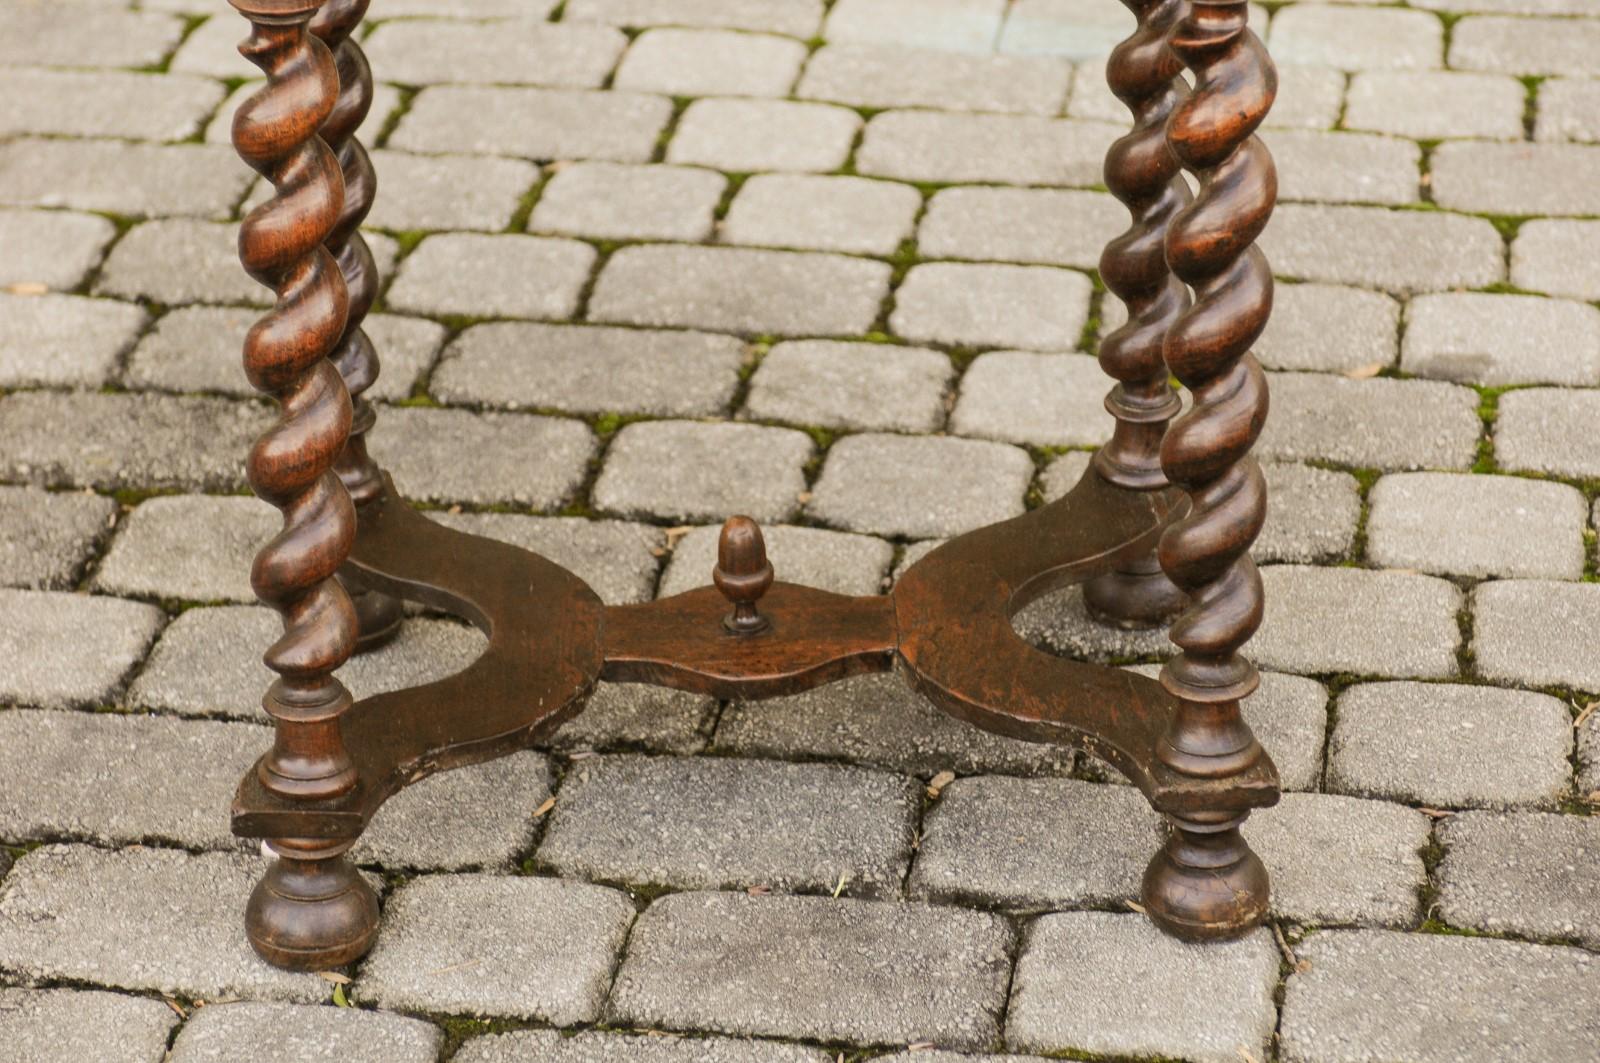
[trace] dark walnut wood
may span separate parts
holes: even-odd
[[[262,702],[275,724],[275,743],[250,776],[263,791],[291,804],[338,800],[358,790],[360,779],[339,727],[352,698],[332,672],[349,657],[357,637],[357,612],[335,577],[357,534],[354,507],[333,467],[351,431],[351,405],[341,374],[328,358],[345,329],[349,301],[343,274],[324,244],[337,225],[342,211],[342,181],[336,159],[316,133],[334,106],[339,84],[331,55],[307,30],[314,2],[235,0],[252,25],[241,52],[267,75],[267,85],[241,105],[233,125],[233,142],[240,156],[273,184],[274,196],[250,212],[240,228],[240,255],[247,272],[276,292],[276,304],[246,336],[243,365],[253,386],[277,400],[280,418],[254,445],[247,466],[254,492],[283,511],[284,529],[257,554],[251,580],[257,596],[282,614],[285,634],[266,653],[265,662],[278,675]],[[348,841],[313,841],[291,830],[268,837],[279,857],[251,896],[246,924],[251,942],[263,957],[280,966],[312,969],[342,964],[367,951],[376,929],[377,899],[345,858]]]
[[[1113,437],[1095,456],[1094,465],[1109,482],[1132,489],[1151,490],[1167,487],[1159,452],[1166,425],[1179,410],[1179,399],[1169,382],[1162,349],[1168,328],[1189,303],[1189,291],[1168,269],[1164,250],[1171,217],[1191,199],[1178,162],[1167,148],[1165,126],[1176,104],[1188,90],[1179,76],[1183,65],[1167,43],[1168,33],[1187,9],[1186,0],[1123,0],[1138,18],[1135,32],[1112,52],[1105,67],[1108,86],[1133,114],[1134,129],[1110,147],[1103,173],[1108,189],[1127,206],[1133,219],[1129,229],[1108,243],[1100,259],[1100,274],[1107,288],[1127,306],[1128,321],[1103,339],[1098,360],[1107,374],[1117,381],[1105,401],[1116,422]],[[1100,621],[1127,628],[1153,628],[1173,618],[1187,602],[1183,593],[1169,580],[1152,551],[1084,584],[1086,608]]]
[[[352,37],[367,12],[370,0],[327,0],[313,18],[309,29],[333,52],[340,88],[335,104],[318,132],[338,159],[344,183],[344,202],[340,217],[324,243],[339,265],[350,297],[345,329],[331,356],[345,382],[352,401],[351,433],[335,466],[358,509],[382,493],[382,473],[366,450],[366,436],[377,418],[364,393],[377,381],[380,369],[379,355],[362,327],[380,288],[374,257],[359,229],[370,211],[378,188],[375,170],[356,133],[369,114],[373,99],[372,75],[363,50]],[[403,616],[402,602],[362,586],[354,573],[346,570],[339,575],[356,608],[359,627],[357,653],[377,647],[397,635]]]
[[[1276,203],[1276,172],[1269,152],[1254,134],[1275,99],[1277,76],[1263,45],[1247,25],[1247,0],[1196,0],[1169,40],[1194,77],[1194,93],[1175,109],[1168,124],[1168,143],[1175,157],[1198,179],[1200,192],[1169,224],[1166,255],[1173,272],[1195,291],[1195,302],[1174,321],[1165,338],[1164,361],[1193,396],[1193,407],[1168,426],[1160,454],[1167,478],[1187,491],[1194,508],[1164,531],[1159,548],[1160,565],[1191,600],[1169,632],[1181,652],[1165,666],[1160,681],[1179,703],[1155,755],[1173,770],[1198,779],[1224,779],[1254,772],[1265,755],[1241,716],[1240,701],[1258,687],[1257,670],[1239,652],[1263,619],[1263,590],[1249,551],[1267,515],[1264,476],[1250,453],[1269,411],[1265,376],[1249,350],[1268,322],[1273,296],[1272,272],[1255,243]],[[1220,801],[1203,811],[1171,816],[1171,840],[1148,867],[1142,893],[1151,916],[1174,934],[1194,938],[1235,936],[1264,919],[1268,903],[1267,873],[1238,831],[1249,810]]]
[[[279,857],[253,896],[246,920],[251,942],[273,964],[304,969],[335,967],[361,956],[375,936],[377,904],[344,855],[389,796],[434,773],[499,757],[541,741],[581,709],[599,681],[644,682],[736,700],[792,694],[856,674],[895,671],[945,713],[1000,735],[1078,747],[1118,767],[1172,824],[1144,879],[1144,903],[1158,926],[1186,938],[1226,938],[1259,923],[1266,913],[1267,876],[1237,830],[1250,810],[1279,800],[1277,772],[1239,716],[1257,675],[1239,652],[1261,619],[1261,587],[1247,552],[1264,519],[1265,489],[1249,452],[1267,412],[1264,378],[1248,351],[1270,313],[1271,279],[1255,243],[1276,199],[1272,162],[1253,134],[1272,101],[1276,77],[1237,0],[1129,0],[1139,27],[1111,58],[1107,76],[1135,123],[1107,156],[1106,181],[1133,219],[1101,259],[1106,284],[1129,308],[1129,321],[1103,344],[1116,432],[1074,489],[1051,504],[947,542],[911,567],[887,596],[848,597],[777,580],[758,524],[733,516],[722,529],[711,585],[640,605],[606,606],[580,578],[535,553],[440,526],[406,504],[360,442],[373,414],[361,394],[376,377],[377,357],[360,326],[377,286],[371,258],[357,230],[376,188],[369,160],[353,134],[370,101],[371,75],[352,37],[367,0],[233,0],[253,26],[243,51],[268,74],[268,85],[242,108],[234,132],[239,154],[273,182],[275,195],[243,223],[241,259],[279,298],[245,346],[251,381],[279,401],[283,416],[251,454],[251,483],[285,513],[284,531],[263,549],[255,574],[258,593],[285,616],[285,635],[267,654],[280,677],[267,696],[276,745],[242,781],[232,809],[235,834],[267,838]],[[463,617],[487,635],[486,651],[457,675],[352,703],[333,673],[359,643],[391,631],[403,599]],[[1154,623],[1183,608],[1171,631],[1180,652],[1157,679],[1043,653],[1016,634],[1011,617],[1043,592],[1081,582],[1096,613],[1116,624]],[[1167,377],[1169,367],[1195,398],[1183,416]],[[1178,168],[1200,178],[1192,203]],[[1182,63],[1194,74],[1192,96],[1178,76]]]

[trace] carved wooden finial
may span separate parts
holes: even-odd
[[[757,522],[746,516],[733,516],[726,521],[720,533],[717,564],[713,571],[713,579],[717,587],[734,607],[734,611],[724,618],[724,626],[734,634],[751,635],[766,631],[770,622],[757,611],[757,603],[774,581],[774,571],[767,559],[764,538]]]

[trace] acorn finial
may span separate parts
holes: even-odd
[[[751,635],[759,633],[769,628],[769,620],[758,612],[756,604],[773,582],[774,571],[767,559],[764,538],[757,522],[746,516],[734,516],[727,520],[721,530],[718,547],[718,562],[713,571],[713,582],[735,609],[723,619],[724,626],[734,634]]]

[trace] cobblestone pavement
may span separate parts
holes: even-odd
[[[0,0],[0,781],[0,1058],[24,1060],[723,1061],[1131,1059],[1321,1063],[1600,1060],[1600,592],[1594,551],[1600,462],[1600,9],[1593,0],[1274,1],[1253,14],[1282,68],[1282,95],[1265,135],[1281,166],[1282,202],[1263,244],[1283,282],[1259,356],[1272,372],[1273,416],[1261,445],[1275,508],[1260,542],[1268,615],[1250,650],[1267,674],[1248,711],[1290,791],[1246,828],[1274,875],[1273,927],[1214,949],[1177,945],[1129,910],[1158,826],[1140,798],[1094,762],[962,729],[883,677],[749,706],[612,686],[545,748],[429,780],[391,802],[355,853],[384,891],[384,932],[347,986],[270,970],[247,950],[240,913],[263,858],[227,833],[233,783],[266,743],[259,658],[277,621],[251,601],[248,561],[277,519],[241,482],[247,443],[269,418],[238,369],[239,340],[265,298],[235,261],[236,221],[260,190],[225,141],[253,71],[233,51],[245,24],[215,0]],[[1127,214],[1099,187],[1101,154],[1128,120],[1102,83],[1101,56],[1132,24],[1116,0],[375,0],[365,43],[381,86],[366,132],[382,182],[370,238],[388,282],[369,329],[385,358],[374,450],[406,491],[456,525],[545,551],[621,603],[706,583],[719,519],[740,510],[766,521],[779,574],[854,594],[879,592],[932,541],[1020,512],[1066,489],[1109,431],[1095,341],[1121,318],[1092,269]],[[344,669],[358,695],[450,673],[479,651],[480,636],[444,618],[417,618],[393,646]],[[1018,626],[1054,651],[1148,667],[1168,650],[1163,635],[1107,632],[1068,593],[1030,607]]]

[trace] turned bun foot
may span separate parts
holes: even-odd
[[[1265,866],[1240,836],[1239,827],[1247,816],[1223,814],[1216,822],[1170,817],[1173,829],[1166,843],[1147,866],[1142,885],[1142,902],[1150,918],[1169,934],[1190,941],[1215,941],[1239,937],[1262,923],[1268,912],[1269,880]]]
[[[363,956],[373,945],[380,915],[375,893],[344,855],[351,843],[303,843],[278,839],[268,844],[279,856],[253,890],[246,912],[247,936],[256,953],[273,966],[296,971],[323,971],[343,967]]]
[[[1092,618],[1102,624],[1127,630],[1151,629],[1165,626],[1187,606],[1188,598],[1163,572],[1154,553],[1121,569],[1105,573],[1085,582],[1083,592],[1086,608]]]

